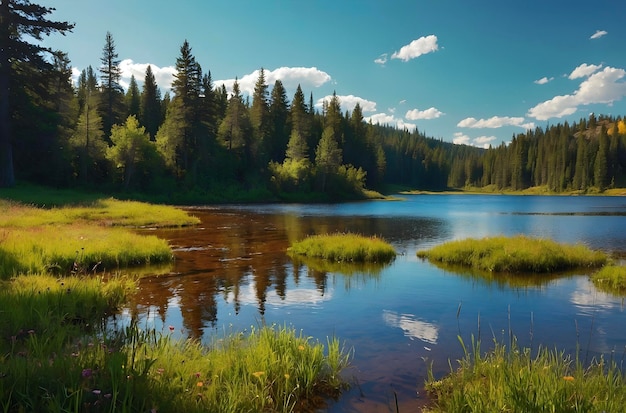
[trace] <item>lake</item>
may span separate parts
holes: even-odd
[[[137,315],[142,325],[163,329],[173,325],[179,335],[196,337],[208,343],[216,336],[264,325],[290,326],[323,343],[330,336],[336,336],[355,352],[351,368],[344,372],[354,385],[324,412],[395,412],[396,397],[401,412],[416,411],[428,400],[422,388],[430,362],[436,374],[442,377],[463,353],[457,336],[468,342],[472,336],[483,338],[483,349],[487,349],[494,338],[508,343],[511,332],[522,346],[557,348],[589,360],[603,353],[620,360],[626,356],[625,300],[594,289],[586,271],[540,277],[519,275],[489,279],[460,270],[443,269],[417,258],[415,252],[454,239],[500,235],[526,234],[567,243],[578,243],[620,255],[626,252],[626,198],[614,197],[471,195],[403,195],[402,201],[374,201],[334,204],[307,204],[235,205],[190,209],[203,222],[195,228],[151,231],[170,241],[177,259],[171,274],[144,278],[135,299],[123,313]],[[350,232],[381,237],[394,245],[399,254],[389,266],[351,267],[330,266],[319,262],[295,262],[285,254],[289,244],[308,235],[333,232]]]

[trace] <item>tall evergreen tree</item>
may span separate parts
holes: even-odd
[[[150,65],[147,66],[141,96],[139,118],[140,123],[146,128],[146,131],[149,135],[151,140],[154,140],[159,127],[163,119],[161,105],[161,93]]]
[[[120,62],[113,38],[110,32],[106,32],[105,43],[102,53],[100,70],[101,76],[101,88],[104,107],[102,113],[104,135],[108,138],[112,126],[120,121],[123,114],[123,89],[120,84],[121,76]]]
[[[269,159],[268,153],[269,123],[269,113],[268,90],[268,86],[265,79],[265,71],[261,67],[254,89],[252,99],[252,105],[250,109],[250,118],[253,136],[252,136],[250,152],[251,152],[253,164],[257,167],[265,166]]]
[[[201,158],[198,148],[202,146],[201,140],[207,138],[200,117],[200,98],[202,87],[202,71],[193,54],[189,44],[186,39],[180,49],[180,54],[176,62],[176,72],[172,85],[174,96],[167,110],[165,121],[157,134],[158,147],[168,153],[163,153],[165,158],[170,160],[170,165],[182,179],[186,174],[192,184],[196,178],[198,162]]]
[[[321,190],[322,192],[326,190],[326,185],[329,175],[337,173],[337,171],[342,162],[342,151],[339,146],[332,127],[330,125],[325,128],[316,150],[315,164],[321,181]]]
[[[131,75],[129,86],[125,98],[125,100],[127,111],[128,116],[132,116],[137,117],[140,111],[141,95],[134,75]]]
[[[21,64],[29,65],[37,72],[47,72],[52,70],[52,66],[43,55],[53,51],[49,48],[32,43],[25,39],[42,40],[43,36],[58,33],[64,34],[73,29],[73,25],[66,22],[57,22],[49,20],[45,17],[55,10],[32,3],[28,0],[1,0],[0,5],[0,187],[9,187],[14,185],[15,181],[12,142],[13,138],[12,123],[12,115],[13,109],[11,103],[13,92],[20,89],[21,85],[28,84],[27,79],[20,78],[20,73],[16,68]]]
[[[290,137],[289,132],[290,128],[289,121],[289,104],[287,98],[286,91],[281,80],[276,80],[271,95],[269,111],[270,124],[269,129],[268,153],[271,161],[282,162],[284,156],[284,152]]]

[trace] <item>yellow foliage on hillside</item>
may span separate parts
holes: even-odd
[[[625,135],[626,133],[626,122],[625,120],[621,120],[617,122],[618,128],[618,134],[623,135]],[[608,133],[611,137],[613,134],[613,128],[611,128],[608,131]]]

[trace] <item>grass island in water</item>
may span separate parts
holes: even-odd
[[[373,263],[385,263],[394,259],[396,255],[395,248],[380,238],[376,237],[367,237],[350,233],[336,233],[334,234],[327,234],[310,236],[300,241],[293,243],[287,252],[290,254],[322,259],[334,262]]]
[[[559,244],[551,240],[534,238],[521,235],[506,237],[502,236],[452,241],[436,246],[429,250],[416,252],[418,257],[446,264],[457,264],[489,272],[510,272],[514,273],[523,272],[546,273],[581,268],[595,268],[600,267],[607,263],[608,258],[605,253],[591,250],[583,245],[571,245]]]

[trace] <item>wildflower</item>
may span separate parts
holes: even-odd
[[[298,348],[298,350],[302,351],[306,348],[302,345],[299,345]]]
[[[169,331],[173,332],[175,328],[175,327],[171,325],[167,328],[169,328]]]
[[[198,387],[202,387],[203,386],[203,382],[202,381],[198,381],[200,382],[197,382],[196,386]]]
[[[289,379],[290,378],[290,374],[286,373],[284,375],[285,379]]]
[[[259,378],[266,373],[263,371],[258,371],[253,373],[252,374],[252,375],[258,378]]]
[[[562,378],[566,381],[573,381],[576,379],[572,376],[565,376]]]
[[[195,374],[196,378],[198,378],[202,375],[201,374],[200,372],[196,372]]]
[[[164,368],[158,368],[157,371],[158,374],[163,374],[164,370]]]
[[[108,393],[104,394],[104,397],[108,399],[109,399],[113,396],[112,395],[111,393]]]
[[[82,374],[81,374],[83,378],[87,378],[91,377],[93,373],[92,369],[88,368],[82,370]]]
[[[92,393],[96,395],[100,395],[101,394],[101,390],[97,389],[93,389],[95,390],[92,390]]]

